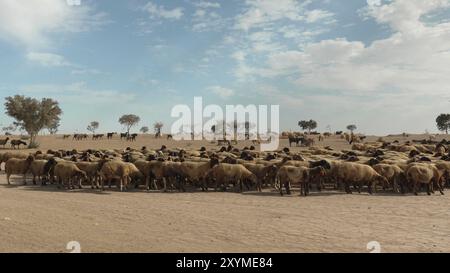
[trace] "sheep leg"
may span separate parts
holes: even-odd
[[[23,185],[24,185],[28,184],[26,182],[26,174],[24,174],[23,177],[23,182],[24,180]]]
[[[290,195],[291,195],[291,188],[290,181],[287,181],[286,186],[285,184],[287,194]]]
[[[371,182],[369,182],[368,185],[368,192],[371,196],[373,193],[372,187],[375,186],[376,189],[376,184]]]
[[[442,183],[439,183],[438,188],[439,186],[439,190],[442,196],[443,194],[444,196],[444,191]]]
[[[432,183],[433,182],[427,184],[427,195],[431,195],[431,189],[432,185],[431,187]]]
[[[36,186],[36,175],[33,174],[33,182],[32,180],[34,186],[35,184]]]
[[[10,185],[10,174],[6,173],[8,174],[6,176],[8,185]]]
[[[167,192],[167,182],[165,177],[161,178],[163,179],[163,192]]]
[[[414,182],[413,185],[413,189],[414,195],[418,196],[416,195],[418,195],[417,190],[417,182]]]
[[[347,183],[346,181],[345,185],[345,189],[347,194],[352,194],[352,191],[350,187],[350,183]]]
[[[150,189],[150,184],[149,186],[150,181],[150,177],[148,176],[146,176],[145,179],[145,185],[146,191],[149,191]]]
[[[155,190],[158,190],[157,182],[156,179],[152,178],[151,178],[153,181],[153,186]]]

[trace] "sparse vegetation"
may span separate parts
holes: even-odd
[[[129,135],[131,128],[137,125],[140,121],[140,117],[136,115],[132,114],[127,114],[120,117],[119,122],[121,125],[125,126],[128,135]]]
[[[62,111],[59,106],[58,102],[48,98],[44,98],[40,101],[34,98],[17,95],[13,97],[6,97],[5,100],[6,100],[5,104],[6,114],[15,119],[17,125],[28,133],[30,137],[29,147],[37,146],[36,139],[39,132],[45,128],[47,128],[59,122]]]
[[[436,119],[437,128],[441,131],[445,132],[447,135],[450,128],[450,114],[440,114]]]
[[[87,130],[94,134],[95,134],[95,131],[99,128],[99,124],[100,125],[98,121],[93,121],[87,126]]]

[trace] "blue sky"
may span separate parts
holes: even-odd
[[[142,117],[140,126],[151,125],[156,121],[163,121],[168,129],[171,122],[170,109],[178,103],[193,105],[193,96],[203,96],[205,103],[226,104],[279,104],[282,130],[298,130],[297,120],[313,118],[318,121],[320,131],[329,126],[334,130],[343,130],[347,124],[356,124],[361,132],[372,134],[436,131],[434,120],[439,113],[450,112],[450,0],[401,0],[393,1],[371,0],[305,0],[242,0],[212,1],[192,0],[154,1],[134,0],[129,1],[111,0],[105,1],[81,0],[81,6],[68,6],[65,0],[0,0],[0,97],[18,94],[36,97],[51,97],[59,100],[64,112],[60,129],[64,132],[83,132],[90,121],[99,120],[101,131],[121,131],[117,120],[122,114],[133,113]],[[2,113],[0,124],[7,125],[12,121]]]

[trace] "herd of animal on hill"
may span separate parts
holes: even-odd
[[[370,194],[381,191],[393,194],[417,193],[425,190],[429,195],[436,190],[443,194],[450,177],[450,142],[445,141],[423,140],[400,143],[399,141],[387,142],[382,139],[372,142],[363,142],[361,137],[325,134],[321,138],[345,138],[352,143],[352,150],[335,150],[329,147],[322,148],[312,146],[299,152],[293,152],[288,147],[272,152],[258,152],[254,146],[239,149],[230,145],[207,149],[203,147],[197,150],[191,149],[170,149],[164,146],[154,151],[143,147],[139,150],[128,148],[124,150],[108,150],[90,149],[81,151],[75,150],[49,150],[44,153],[40,151],[30,154],[18,151],[0,152],[0,166],[4,163],[8,185],[12,175],[19,175],[23,177],[22,183],[26,184],[26,175],[32,175],[34,184],[45,186],[49,183],[68,190],[90,186],[94,189],[104,190],[107,183],[110,188],[115,184],[120,191],[135,189],[171,191],[201,190],[206,191],[212,189],[226,191],[275,190],[282,194],[290,194],[294,188],[305,196],[312,192],[329,191],[335,192],[344,191],[348,193],[366,191]],[[293,139],[302,136],[288,136]]]

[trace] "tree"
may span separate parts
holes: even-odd
[[[128,134],[129,134],[131,128],[136,125],[140,122],[140,117],[136,116],[138,115],[130,114],[125,114],[127,115],[123,115],[119,120],[119,123],[124,126],[125,126]]]
[[[144,126],[140,129],[140,133],[141,131],[144,135],[145,134],[149,131],[149,127],[148,126]]]
[[[303,130],[308,130],[309,134],[310,133],[312,129],[313,130],[317,128],[317,122],[311,119],[311,120],[308,121],[304,120],[298,122],[298,127],[299,125],[302,129]]]
[[[357,128],[357,126],[352,124],[353,125],[349,125],[346,127],[350,132],[351,130],[352,135],[353,133]]]
[[[97,121],[93,121],[87,126],[87,130],[93,133],[94,135],[95,133],[95,132],[99,127],[99,122]]]
[[[2,128],[2,131],[4,131],[6,135],[11,135],[12,133],[13,132],[17,130],[17,126],[13,125],[15,124],[11,124]]]
[[[47,128],[59,122],[62,111],[59,106],[58,102],[48,98],[44,98],[40,101],[34,98],[16,95],[13,97],[6,97],[5,100],[6,100],[5,104],[6,114],[15,119],[19,128],[24,130],[30,135],[30,142],[29,147],[36,147],[37,145],[36,138],[38,134],[42,129]]]
[[[445,131],[447,135],[450,128],[450,114],[441,114],[436,118],[437,128],[441,131]]]
[[[53,135],[57,133],[60,125],[60,120],[58,120],[60,119],[56,120],[51,124],[47,128],[50,134]]]
[[[161,135],[162,126],[163,128],[164,124],[161,122],[155,122],[153,126],[155,131],[155,135],[156,137],[160,137]]]

